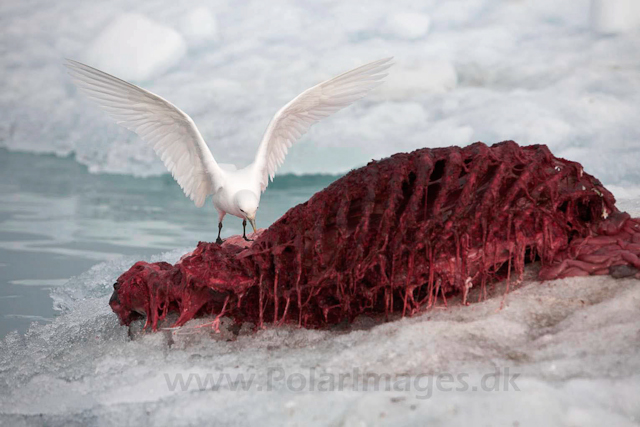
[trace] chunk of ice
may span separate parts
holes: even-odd
[[[141,82],[157,77],[179,62],[186,52],[186,45],[184,39],[177,31],[152,20],[141,14],[135,13],[127,13],[118,17],[105,28],[92,43],[85,53],[84,60],[90,65],[126,80]]]

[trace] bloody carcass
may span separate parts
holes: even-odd
[[[539,259],[542,266],[539,275],[542,279],[591,274],[638,275],[640,247],[640,223],[616,209],[614,196],[577,163],[554,157],[545,145],[521,147],[512,140],[489,146],[479,142],[463,148],[420,149],[410,153],[401,153],[356,169],[292,209],[262,233],[248,246],[231,239],[222,245],[200,242],[195,250],[175,264],[138,262],[118,279],[110,304],[125,325],[142,314],[153,329],[172,311],[178,312],[177,326],[197,316],[230,316],[238,322],[250,321],[261,327],[265,322],[292,323],[309,328],[345,321],[364,313],[414,313],[453,293],[460,293],[465,304],[469,289],[499,280],[522,277],[525,263]]]

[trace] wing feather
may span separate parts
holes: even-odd
[[[269,179],[273,180],[276,171],[282,164],[289,148],[307,132],[313,124],[364,97],[369,91],[383,83],[382,79],[387,75],[383,72],[393,65],[392,58],[386,58],[362,66],[319,84],[303,92],[278,111],[271,121],[259,146],[253,166],[258,173],[262,192],[268,187]]]
[[[161,97],[132,84],[76,61],[66,60],[65,65],[78,88],[98,105],[120,125],[134,132],[149,143],[188,197],[199,207],[203,205],[207,196],[223,183],[224,173],[216,162],[193,121],[188,115]]]

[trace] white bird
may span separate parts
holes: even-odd
[[[134,132],[151,145],[185,193],[199,207],[203,206],[208,195],[213,195],[213,204],[219,214],[217,243],[222,243],[220,236],[223,218],[227,213],[243,219],[243,236],[246,240],[246,220],[256,232],[255,220],[261,194],[282,164],[288,149],[306,133],[313,124],[362,98],[371,90],[381,84],[387,69],[392,65],[391,58],[385,58],[362,66],[307,89],[279,110],[271,120],[259,145],[254,161],[243,169],[238,169],[233,165],[217,163],[190,116],[163,98],[146,90],[79,62],[67,59],[65,64],[78,88],[97,103],[104,111],[121,125]]]

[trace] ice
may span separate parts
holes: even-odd
[[[68,283],[55,296],[62,313],[48,325],[34,325],[24,337],[11,333],[0,345],[0,420],[13,425],[30,424],[64,425],[79,424],[191,425],[215,421],[219,425],[253,424],[346,425],[416,425],[433,424],[464,425],[483,423],[499,425],[635,425],[639,419],[640,367],[640,287],[637,280],[602,277],[574,278],[541,283],[530,280],[536,269],[530,269],[526,280],[505,296],[502,284],[487,301],[464,306],[455,301],[417,316],[385,322],[360,317],[351,329],[308,330],[287,326],[271,326],[258,332],[247,326],[237,331],[226,318],[218,335],[200,318],[175,331],[141,332],[141,322],[129,328],[121,326],[107,305],[112,283],[132,259],[121,259],[99,265]],[[175,262],[184,249],[153,258]]]
[[[181,21],[180,30],[186,39],[190,47],[195,48],[205,47],[206,45],[220,41],[219,27],[216,18],[212,13],[209,8],[202,6],[186,12]]]
[[[636,0],[591,0],[591,24],[593,29],[601,33],[612,34],[626,32],[640,28],[640,6]]]
[[[151,149],[132,134],[121,129],[78,93],[61,66],[62,57],[86,60],[85,53],[101,39],[110,52],[122,45],[122,50],[87,61],[136,82],[170,100],[192,116],[218,161],[242,165],[249,162],[271,117],[283,105],[311,85],[373,59],[395,56],[396,65],[391,69],[387,84],[360,102],[315,126],[291,151],[280,172],[336,174],[399,151],[482,141],[489,143],[511,138],[523,144],[547,143],[554,152],[584,163],[585,168],[605,183],[625,187],[639,181],[640,131],[635,123],[640,113],[640,81],[637,77],[638,30],[607,36],[590,30],[590,0],[559,2],[551,0],[437,2],[371,1],[364,7],[359,3],[326,1],[311,5],[287,1],[230,3],[225,1],[178,3],[165,0],[139,4],[116,0],[99,6],[78,0],[34,1],[28,8],[19,2],[7,2],[1,7],[5,19],[1,41],[6,47],[0,63],[3,76],[0,89],[0,145],[16,150],[72,155],[96,173],[109,172],[146,176],[167,173]],[[131,56],[131,45],[142,46],[150,59],[139,62]],[[149,45],[152,32],[175,42]],[[134,27],[155,29],[146,34],[128,38]],[[408,109],[415,122],[403,128]],[[115,28],[121,30],[112,40],[106,36]]]
[[[434,60],[434,61],[418,61],[412,64],[408,64],[403,68],[390,73],[385,84],[380,89],[376,99],[383,99],[401,101],[407,101],[412,99],[416,99],[433,94],[443,94],[455,89],[457,82],[457,74],[454,66],[451,62]],[[394,114],[395,117],[401,114]]]
[[[425,37],[428,33],[431,21],[428,15],[420,13],[410,12],[402,12],[391,15],[385,22],[384,31],[385,35],[410,40],[415,40]]]
[[[97,68],[118,76],[123,79],[138,82],[147,81],[162,74],[168,69],[178,64],[186,52],[186,45],[182,35],[173,29],[157,23],[138,13],[128,13],[120,16],[107,26],[91,44],[84,55],[83,59]],[[190,38],[199,37],[206,38],[207,25],[211,26],[203,10],[197,10],[200,20],[196,17],[190,17],[188,24]]]

